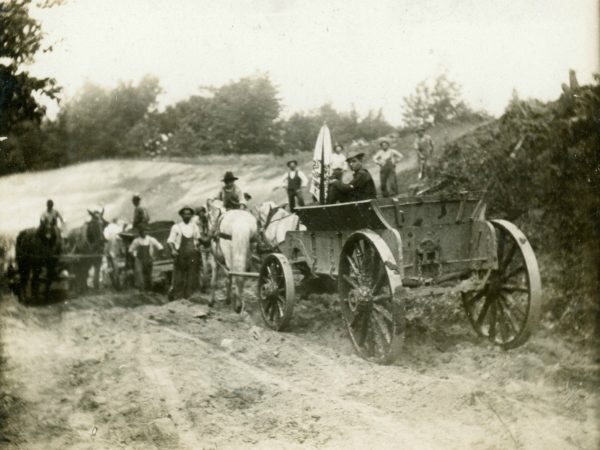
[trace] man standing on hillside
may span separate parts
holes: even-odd
[[[239,178],[234,176],[233,172],[227,170],[222,180],[224,185],[219,192],[216,198],[222,201],[225,209],[244,209],[246,208],[246,202],[242,190],[234,183]]]
[[[375,184],[368,170],[363,167],[362,162],[365,153],[360,153],[349,156],[346,161],[353,173],[353,179],[347,184],[335,179],[330,181],[330,185],[335,186],[336,191],[342,193],[344,201],[358,201],[375,198],[376,196],[376,191]]]
[[[420,180],[429,176],[429,164],[433,155],[434,147],[432,139],[428,134],[425,134],[425,126],[420,126],[417,130],[417,136],[414,142],[414,148],[417,153],[419,161],[419,172],[418,179]]]
[[[342,171],[346,170],[346,158],[343,153],[344,147],[340,144],[336,144],[330,157],[330,167],[332,172],[337,169],[341,169]]]
[[[194,211],[191,207],[185,206],[178,211],[182,221],[173,225],[167,240],[174,262],[174,268],[172,276],[172,284],[168,294],[170,300],[182,298],[186,299],[190,297],[194,289],[197,272],[197,258],[198,256],[197,247],[200,237],[200,232],[196,224],[191,221]]]
[[[141,205],[141,198],[139,194],[134,194],[132,198],[132,202],[134,206],[134,211],[132,223],[132,229],[137,230],[140,225],[144,226],[144,227],[148,225],[150,218],[146,208]]]
[[[302,189],[308,185],[308,180],[306,176],[302,171],[298,169],[296,160],[292,160],[287,162],[289,170],[284,176],[282,180],[284,187],[287,191],[289,208],[292,213],[295,209],[297,199],[298,206],[304,206],[304,202]]]
[[[404,156],[396,150],[391,148],[388,141],[382,141],[380,144],[381,149],[374,156],[373,161],[380,166],[380,176],[381,188],[383,196],[387,197],[398,194],[398,190],[396,174],[396,165]]]

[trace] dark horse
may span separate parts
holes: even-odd
[[[47,220],[42,220],[39,227],[24,230],[19,233],[16,242],[16,260],[18,268],[19,278],[18,292],[19,300],[23,302],[30,298],[34,300],[38,299],[40,274],[45,269],[45,299],[48,299],[52,282],[56,279],[56,269],[61,251],[61,241],[56,225]],[[30,295],[27,294],[30,286]]]
[[[83,292],[87,287],[87,279],[90,268],[94,266],[94,288],[98,288],[99,284],[100,269],[106,240],[103,233],[104,229],[107,224],[103,217],[103,211],[99,212],[92,212],[88,210],[91,219],[81,227],[72,230],[69,234],[67,240],[68,242],[69,254],[75,255],[74,262],[70,267],[71,271],[75,277],[74,282],[75,288],[77,292]]]

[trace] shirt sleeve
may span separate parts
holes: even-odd
[[[363,187],[368,181],[368,177],[366,172],[360,170],[355,173],[355,174],[353,178],[350,183],[351,187],[354,189],[359,189]]]
[[[138,239],[134,239],[129,248],[129,253],[133,254],[134,256],[136,253],[137,247],[139,246]]]
[[[282,178],[282,185],[285,187],[287,187],[287,180],[288,176],[287,171],[286,173]]]
[[[150,238],[151,245],[153,245],[158,251],[163,250],[163,247],[158,240],[153,237]]]
[[[305,187],[308,185],[308,181],[307,177],[303,172],[299,170],[298,173],[299,178],[300,176],[301,182],[301,187]]]
[[[178,245],[179,234],[179,230],[177,226],[177,224],[176,224],[172,226],[169,236],[167,240],[167,243],[176,246]]]
[[[379,165],[380,164],[381,156],[382,158],[381,150],[377,152],[376,153],[373,158],[373,161],[377,164]]]

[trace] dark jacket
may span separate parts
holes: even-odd
[[[352,180],[347,184],[342,183],[338,184],[336,181],[336,190],[339,190],[344,193],[345,199],[344,201],[357,201],[376,198],[376,189],[375,184],[368,170],[361,168],[355,172]]]

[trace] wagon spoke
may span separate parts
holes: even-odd
[[[345,274],[344,274],[342,278],[354,289],[358,289],[358,285],[349,275]]]
[[[361,318],[361,324],[360,322],[358,333],[359,331],[359,336],[358,343],[360,347],[364,346],[367,335],[368,327],[368,315],[363,312],[358,314],[357,313],[357,317],[359,314]]]
[[[351,256],[347,255],[346,254],[346,258],[350,265],[350,269],[357,275],[360,275],[360,273],[354,261]]]
[[[374,304],[382,301],[391,299],[391,294],[387,293],[383,293],[372,298],[371,300]]]
[[[477,328],[481,328],[485,319],[492,300],[491,299],[490,297],[486,297],[485,301],[478,317],[476,321]]]
[[[371,294],[373,295],[379,291],[385,284],[386,280],[386,276],[385,269],[382,263],[378,265],[379,270],[377,274],[377,276],[371,288]]]
[[[491,300],[490,322],[489,331],[489,338],[491,341],[495,341],[496,333],[497,311],[497,302],[495,298]]]
[[[512,269],[507,273],[505,273],[502,277],[502,281],[506,281],[508,280],[520,272],[524,271],[525,269],[526,268],[522,265],[520,265],[517,267]]]
[[[506,297],[501,293],[500,295],[501,301],[504,307],[503,310],[505,313],[507,320],[508,323],[516,335],[518,333],[518,329],[514,321],[512,314],[511,308],[508,304]]]
[[[524,319],[526,318],[527,314],[517,305],[517,301],[515,299],[510,293],[506,292],[501,292],[500,294],[504,300],[507,306],[511,311],[511,312],[514,311],[518,313],[519,317],[520,317],[519,322]]]
[[[502,290],[513,292],[519,292],[528,293],[529,291],[528,287],[518,285],[508,284],[503,284],[501,287]]]
[[[517,245],[513,242],[511,242],[511,246],[509,251],[503,259],[498,261],[501,261],[500,268],[501,272],[505,272],[508,267],[510,263],[513,259],[517,250]]]
[[[383,320],[378,314],[373,314],[372,317],[376,325],[375,329],[378,329],[379,331],[378,335],[383,336],[384,340],[384,342],[387,346],[391,341],[391,334],[389,329],[387,325]]]
[[[393,318],[391,312],[386,309],[380,305],[374,303],[373,307],[374,311],[381,315],[382,316],[387,320],[390,322],[393,322]]]
[[[483,297],[486,291],[485,290],[481,290],[477,292],[476,292],[473,296],[466,300],[464,300],[464,304],[466,308],[470,308],[479,300]]]
[[[497,240],[498,245],[497,248],[497,255],[498,261],[499,263],[504,260],[505,241],[505,237],[504,233],[499,233]]]

